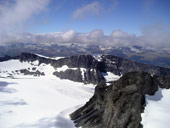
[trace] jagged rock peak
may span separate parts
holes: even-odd
[[[70,115],[72,120],[74,120],[75,123],[77,127],[83,126],[81,127],[83,128],[140,128],[142,127],[140,123],[141,121],[141,114],[143,111],[145,104],[145,94],[152,94],[152,95],[156,92],[158,88],[158,84],[156,80],[147,73],[143,72],[129,72],[121,77],[118,81],[113,82],[109,87],[104,84],[99,84],[101,85],[96,86],[94,95],[85,105],[74,112]]]

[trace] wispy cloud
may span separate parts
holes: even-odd
[[[73,20],[78,19],[83,19],[89,16],[95,15],[96,16],[97,14],[98,16],[101,10],[101,4],[99,2],[95,1],[96,2],[93,2],[82,7],[77,9],[77,10],[74,11],[71,19]]]
[[[4,2],[0,3],[0,30],[1,32],[4,31],[8,32],[19,31],[20,28],[21,30],[23,26],[27,20],[31,18],[35,15],[38,14],[46,9],[46,7],[48,4],[50,0],[13,0],[7,0]]]

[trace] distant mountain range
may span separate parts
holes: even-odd
[[[93,55],[106,54],[114,55],[128,59],[147,64],[150,64],[165,67],[170,67],[170,48],[158,49],[157,49],[146,47],[136,46],[138,45],[127,47],[104,47],[95,45],[81,44],[76,43],[60,44],[47,44],[19,43],[13,43],[9,44],[6,44],[0,45],[0,49],[4,49],[0,51],[0,56],[6,56],[4,55],[14,56],[18,55],[23,52],[27,52],[40,54],[43,55],[52,57],[56,57],[61,56],[59,57],[64,57],[72,55],[76,55],[89,54]]]

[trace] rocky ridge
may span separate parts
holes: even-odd
[[[145,104],[145,94],[154,95],[154,93],[158,90],[159,84],[164,85],[165,82],[167,86],[160,86],[162,88],[169,88],[170,86],[170,81],[169,76],[165,77],[155,77],[157,76],[152,77],[149,73],[143,72],[129,72],[124,75],[118,80],[113,82],[110,86],[106,86],[105,84],[100,84],[95,88],[95,92],[93,96],[85,105],[74,112],[70,115],[72,120],[73,120],[76,125],[76,127],[89,128],[142,128],[141,121],[141,114],[144,110]]]

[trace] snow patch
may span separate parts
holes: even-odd
[[[0,77],[10,77],[19,78],[23,77],[21,78],[27,77],[25,78],[29,77],[27,76],[25,76],[20,73],[20,69],[21,70],[25,69],[31,72],[36,72],[37,70],[43,72],[44,72],[44,74],[51,77],[52,75],[53,77],[53,73],[55,70],[50,64],[46,64],[42,63],[39,65],[39,61],[38,60],[33,62],[21,62],[18,60],[10,60],[8,61],[0,62]],[[35,77],[33,76],[29,76],[30,77]]]
[[[117,80],[121,77],[110,72],[105,72],[107,73],[102,73],[103,77],[105,78],[106,82],[109,82]]]
[[[73,70],[77,70],[79,68],[70,68],[66,65],[64,65],[61,67],[56,69],[56,71],[60,72],[63,71],[63,72],[69,69]]]
[[[170,93],[170,89],[163,89],[159,88],[159,89],[154,96],[152,96],[146,95],[146,106],[144,111],[145,112],[141,114],[142,118],[142,122],[141,123],[143,124],[144,128],[169,128],[170,124],[170,99],[169,101]]]
[[[85,68],[80,68],[82,77],[83,82],[85,78],[84,79],[86,70]]]
[[[50,59],[58,60],[66,57],[53,57]]]
[[[39,62],[39,60],[35,60],[37,61],[33,61],[31,64],[35,66],[38,66]]]
[[[100,54],[96,54],[98,55],[93,55],[93,56],[98,62],[102,61],[102,55]]]
[[[34,54],[40,57],[42,57],[48,59],[59,60],[57,59],[66,58],[64,57],[49,57],[38,54]]]

